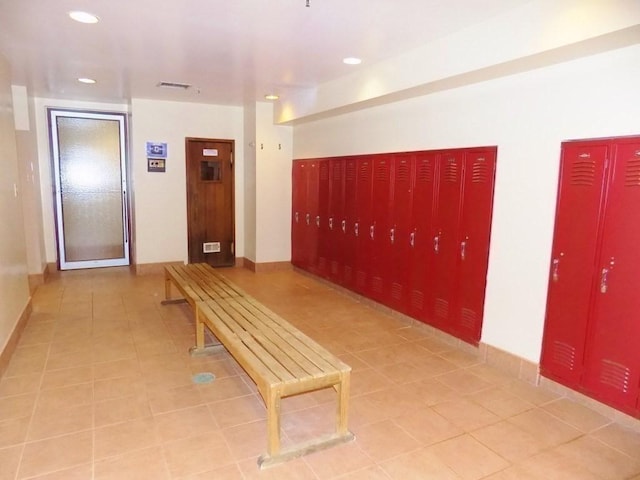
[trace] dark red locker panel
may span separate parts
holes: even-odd
[[[637,342],[640,337],[640,296],[637,288],[640,283],[640,222],[636,220],[640,211],[640,141],[636,137],[635,142],[618,140],[612,152],[614,159],[610,166],[600,259],[596,266],[596,286],[591,328],[588,336],[584,378],[584,387],[599,399],[628,412],[636,412],[640,379],[640,349]]]
[[[390,285],[388,305],[393,308],[404,313],[409,313],[409,275],[411,242],[412,192],[412,170],[414,154],[410,153],[393,155],[392,178],[392,184],[389,233],[390,237],[390,246],[389,277]]]
[[[487,149],[470,150],[465,153],[462,196],[462,209],[458,241],[458,270],[457,305],[455,318],[456,326],[456,336],[470,343],[477,345],[480,339],[485,295],[492,213],[497,149],[492,147]]]
[[[370,259],[372,248],[372,240],[369,234],[372,223],[372,202],[371,198],[372,192],[373,159],[370,155],[358,158],[357,184],[356,191],[356,218],[353,227],[354,233],[356,240],[356,260],[355,291],[362,294],[366,293],[369,280],[370,263]]]
[[[330,185],[329,198],[328,225],[328,238],[330,249],[328,276],[332,280],[340,284],[342,274],[343,256],[343,247],[342,242],[344,236],[341,229],[341,223],[343,219],[344,197],[344,179],[345,165],[344,158],[331,158],[329,162]]]
[[[312,160],[308,162],[307,173],[307,188],[305,220],[304,225],[305,232],[304,239],[304,253],[306,269],[313,273],[317,273],[319,232],[316,223],[319,212],[319,160]]]
[[[318,214],[315,220],[316,227],[318,231],[318,250],[316,274],[325,277],[329,276],[330,267],[331,245],[331,241],[329,229],[330,177],[330,159],[320,159],[318,166],[319,177],[318,182]]]
[[[547,306],[541,360],[541,374],[575,388],[580,382],[583,368],[586,334],[590,312],[590,304],[594,282],[593,271],[597,253],[599,220],[603,202],[603,186],[608,149],[607,144],[567,142],[562,147],[556,216],[547,298]]]
[[[448,150],[442,152],[439,160],[438,175],[438,191],[431,251],[432,279],[429,304],[431,309],[427,321],[442,330],[453,333],[454,327],[452,320],[452,312],[455,312],[456,274],[459,256],[458,231],[460,216],[462,180],[464,154],[464,150]]]
[[[433,216],[435,193],[435,183],[438,152],[421,152],[416,155],[414,162],[412,209],[412,213],[410,233],[409,272],[408,270],[410,291],[408,315],[424,321],[429,311],[428,304],[428,296],[432,268],[430,264],[433,234]]]
[[[307,187],[306,177],[307,161],[298,160],[293,162],[292,169],[292,213],[291,242],[292,246],[291,259],[292,264],[300,268],[304,268],[304,257],[305,253],[304,246],[304,219],[306,207]]]
[[[373,156],[372,199],[372,221],[369,227],[369,234],[371,241],[370,272],[369,296],[378,302],[386,303],[389,296],[390,245],[389,207],[391,190],[391,174],[392,162],[391,155],[386,155]]]
[[[339,227],[342,235],[341,241],[342,247],[342,272],[340,283],[347,288],[354,289],[356,281],[356,259],[357,247],[354,226],[357,214],[357,184],[358,162],[356,157],[350,157],[345,159],[344,186],[344,200],[342,216]]]

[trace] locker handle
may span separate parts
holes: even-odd
[[[359,234],[359,223],[357,222],[355,222],[354,227],[354,233],[357,238]]]
[[[608,276],[610,272],[614,267],[615,264],[614,257],[611,257],[609,264],[609,267],[604,267],[601,272],[601,276],[600,289],[601,293],[606,293],[608,289]]]
[[[299,223],[299,212],[295,212],[295,222],[298,223]]]
[[[369,231],[370,238],[373,240],[374,238],[374,225],[371,225]]]
[[[306,225],[309,226],[310,224],[310,215],[308,212],[306,215]]]
[[[552,263],[553,265],[552,274],[552,278],[555,283],[559,280],[559,262],[560,262],[559,258],[555,258]]]
[[[464,261],[466,257],[466,249],[468,237],[465,237],[465,241],[464,239],[461,243],[460,256],[461,254],[461,260]]]
[[[391,244],[394,244],[395,238],[395,228],[391,228],[390,231],[390,240]]]
[[[316,216],[316,225],[319,229],[320,225],[320,216]]]
[[[412,231],[410,235],[410,242],[409,242],[411,247],[414,247],[415,245],[415,231]]]
[[[342,232],[346,234],[346,220],[342,220],[341,224]]]
[[[433,245],[434,251],[437,255],[439,252],[439,247],[440,237],[441,233],[439,233],[434,237],[433,241]]]
[[[333,217],[330,217],[329,220],[329,227],[331,231],[333,228]]]

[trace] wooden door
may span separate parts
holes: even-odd
[[[590,306],[594,284],[594,263],[596,262],[605,177],[605,168],[609,150],[606,142],[568,142],[563,144],[562,151],[554,236],[548,286],[547,307],[541,361],[541,374],[572,387],[577,387],[582,378],[586,336],[590,312]]]
[[[234,194],[234,176],[233,163],[234,141],[194,138],[186,138],[187,211],[188,215],[188,250],[190,263],[207,263],[213,266],[230,266],[235,263]]]
[[[467,342],[477,345],[480,340],[484,305],[491,225],[496,161],[496,147],[469,151],[465,155],[463,178],[463,187],[462,208],[458,241],[458,271],[457,302],[454,319],[456,335]]]

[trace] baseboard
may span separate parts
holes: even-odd
[[[290,262],[270,262],[256,263],[249,259],[243,258],[242,263],[243,267],[255,273],[267,273],[277,271],[291,270],[294,268]]]
[[[24,309],[19,317],[17,322],[4,347],[0,353],[0,378],[2,377],[10,362],[12,356],[18,345],[21,335],[25,328],[32,311],[32,300],[30,296]]]
[[[28,275],[28,281],[30,294],[32,295],[39,286],[45,284],[49,277],[49,265],[51,264],[46,264],[42,273],[38,274],[32,274]]]

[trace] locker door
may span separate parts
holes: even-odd
[[[438,175],[439,175],[437,200],[431,254],[433,269],[433,275],[430,304],[432,309],[429,316],[428,322],[443,330],[452,333],[453,328],[451,313],[454,308],[457,264],[459,258],[458,251],[458,230],[460,215],[462,180],[462,171],[464,156],[464,150],[449,150],[443,152],[439,162]]]
[[[330,179],[330,163],[329,159],[323,159],[319,161],[318,170],[319,174],[318,187],[318,214],[315,221],[318,232],[318,249],[317,274],[326,278],[329,273],[329,260],[331,253],[331,241],[329,231],[329,219]]]
[[[330,161],[330,178],[329,211],[328,224],[329,228],[328,235],[330,246],[329,269],[329,278],[335,282],[340,283],[343,263],[343,247],[342,243],[343,235],[341,229],[341,222],[343,218],[344,194],[344,179],[345,163],[343,158],[332,158]]]
[[[602,207],[605,166],[608,150],[607,144],[590,142],[566,142],[562,147],[557,206],[547,300],[547,307],[541,359],[541,374],[575,387],[580,383],[583,369],[585,341],[594,279],[594,263],[596,259],[600,212]]]
[[[372,183],[373,161],[372,157],[368,156],[359,158],[358,165],[356,195],[356,219],[354,225],[354,233],[356,240],[356,275],[355,290],[359,293],[366,294],[369,278],[369,266],[372,249],[372,241],[369,234],[369,226],[372,225],[372,203],[371,199],[372,191]]]
[[[350,157],[345,160],[344,201],[343,215],[340,225],[340,231],[342,235],[343,263],[341,283],[347,288],[353,289],[355,287],[356,265],[356,240],[354,226],[356,219],[357,197],[357,172],[358,162],[356,157]]]
[[[316,222],[319,211],[319,160],[313,160],[308,163],[307,176],[307,189],[305,221],[304,228],[305,229],[304,248],[307,270],[313,273],[317,273],[318,257],[318,246],[319,234]]]
[[[463,180],[463,192],[460,234],[458,241],[458,301],[455,315],[457,336],[470,343],[477,345],[480,340],[485,293],[491,225],[496,159],[496,148],[468,151],[465,156]]]
[[[307,161],[298,160],[293,162],[292,169],[292,220],[291,237],[292,247],[291,260],[292,264],[300,268],[304,268],[304,218],[306,206],[306,199],[307,195],[306,190],[306,177]]]
[[[372,196],[372,221],[369,227],[369,234],[371,241],[371,251],[369,296],[374,300],[384,303],[388,300],[390,260],[390,245],[389,207],[391,188],[391,159],[389,155],[376,155],[373,161]]]
[[[392,198],[390,212],[390,270],[389,274],[390,282],[390,291],[389,306],[404,313],[409,312],[409,290],[408,286],[409,280],[410,240],[412,193],[412,167],[414,154],[408,153],[394,156],[392,170]]]
[[[409,315],[424,321],[428,311],[428,293],[430,289],[429,284],[432,266],[430,264],[433,234],[433,216],[436,170],[438,154],[434,152],[422,152],[417,154],[414,160],[412,211],[410,235],[409,270],[410,297],[409,302]]]
[[[640,380],[640,349],[637,342],[640,337],[640,296],[637,291],[640,280],[640,224],[637,220],[637,214],[640,210],[640,141],[636,138],[634,142],[619,140],[612,155],[616,156],[610,168],[600,259],[597,265],[597,281],[592,323],[588,339],[585,367],[584,385],[588,391],[596,394],[598,398],[628,412],[636,410]]]

